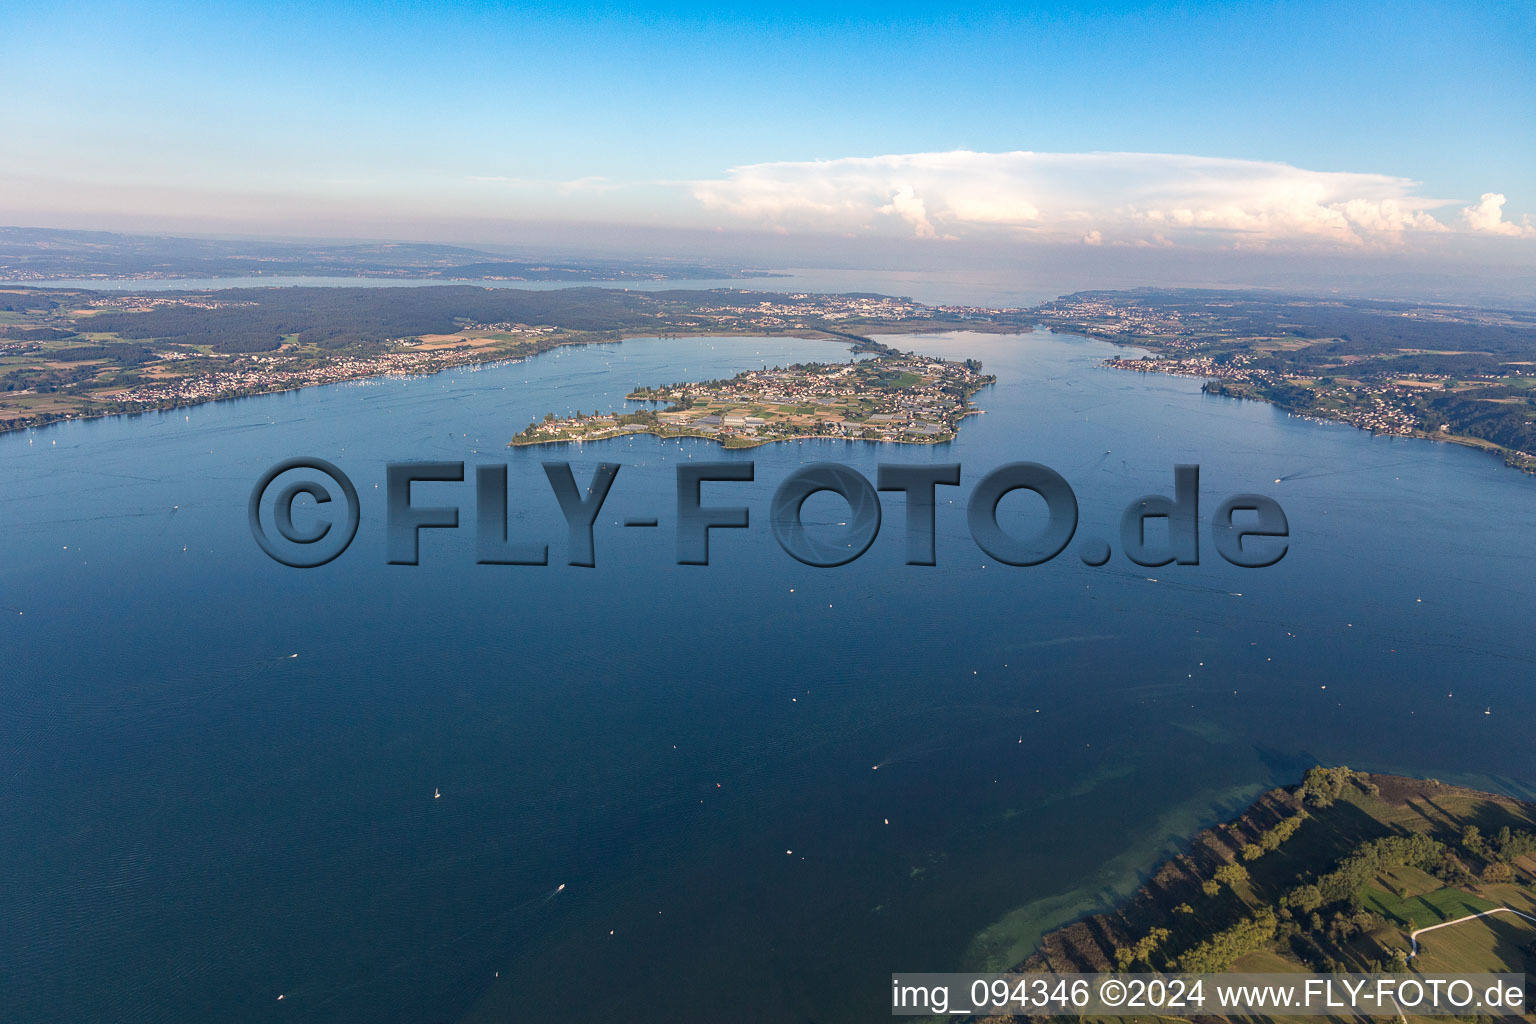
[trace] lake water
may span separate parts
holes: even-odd
[[[1195,829],[1318,761],[1436,776],[1528,795],[1536,783],[1530,622],[1536,483],[1478,452],[1301,421],[1271,407],[1202,395],[1198,381],[1102,369],[1108,344],[1045,334],[901,338],[903,347],[980,360],[999,377],[952,445],[934,448],[806,441],[726,453],[704,441],[636,438],[577,448],[505,448],[507,438],[543,412],[612,407],[633,384],[722,376],[752,366],[846,356],[842,345],[794,339],[645,340],[552,352],[526,363],[345,385],[0,436],[0,625],[5,703],[0,712],[0,1006],[16,1021],[868,1021],[885,1019],[889,973],[1001,964],[1023,957],[1040,931],[1114,899]],[[1080,537],[1116,537],[1120,509],[1146,492],[1171,493],[1175,463],[1201,465],[1203,512],[1238,490],[1272,494],[1290,517],[1292,548],[1275,568],[1239,570],[1216,557],[1204,522],[1200,566],[1087,568],[1073,552],[1034,569],[997,565],[968,538],[963,503],[985,471],[1020,458],[1049,464],[1072,483],[1081,507]],[[783,553],[766,527],[773,487],[797,466],[822,459],[853,465],[873,480],[878,462],[961,462],[962,487],[939,489],[937,568],[903,565],[904,510],[891,494],[875,546],[848,567],[812,570]],[[476,566],[473,484],[418,484],[416,504],[459,504],[464,528],[423,532],[419,567],[385,564],[383,465],[408,458],[510,463],[514,534],[550,542],[549,567]],[[323,569],[288,570],[257,550],[244,512],[252,484],[269,465],[295,454],[331,459],[358,484],[363,520],[353,547]],[[753,460],[754,483],[706,485],[706,503],[750,506],[752,529],[714,532],[708,568],[674,564],[674,468],[686,460]],[[623,464],[596,529],[597,568],[566,566],[564,528],[538,462],[568,458],[584,482],[600,460]],[[836,498],[807,504],[812,520],[841,520]],[[1016,496],[1003,509],[1015,527],[1034,512]],[[617,526],[629,515],[658,515],[657,531]]]

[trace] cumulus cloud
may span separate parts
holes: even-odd
[[[1396,244],[1409,232],[1443,232],[1449,228],[1429,212],[1454,203],[1419,195],[1416,181],[1384,174],[1314,171],[1279,163],[1169,154],[1123,153],[985,153],[957,151],[800,162],[761,163],[733,168],[720,178],[688,183],[692,195],[706,210],[780,228],[862,232],[895,232],[920,238],[952,238],[1003,233],[1103,244],[1167,244],[1200,238],[1239,246],[1305,240],[1351,246]],[[1464,213],[1465,225],[1475,230],[1517,235],[1531,229],[1501,220],[1502,196],[1490,194]]]
[[[916,195],[912,185],[904,184],[896,190],[888,204],[879,208],[881,214],[893,214],[911,224],[917,237],[928,238],[938,235],[928,218],[924,200]]]
[[[1477,204],[1464,208],[1460,214],[1469,228],[1474,231],[1509,236],[1536,236],[1536,226],[1532,225],[1530,215],[1525,215],[1520,223],[1503,220],[1503,207],[1507,200],[1503,193],[1483,193]]]

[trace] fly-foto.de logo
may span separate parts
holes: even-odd
[[[905,504],[905,564],[937,565],[935,516],[940,488],[961,487],[960,464],[879,464],[874,484],[858,470],[833,462],[809,464],[788,475],[773,492],[766,511],[770,529],[784,551],[806,565],[829,568],[854,562],[875,544],[882,522],[882,491]],[[464,462],[410,461],[386,464],[385,497],[386,551],[389,564],[418,565],[422,529],[460,529],[462,508],[473,508],[478,565],[548,566],[549,538],[513,535],[509,528],[508,465],[478,464],[460,504],[416,504],[413,483],[467,483]],[[275,464],[259,477],[248,502],[249,525],[256,542],[272,559],[294,568],[326,565],[349,547],[359,528],[362,510],[356,488],[344,472],[326,460],[300,457]],[[988,556],[1010,566],[1035,566],[1051,561],[1070,547],[1079,530],[1078,500],[1066,478],[1038,462],[1011,462],[984,473],[969,493],[965,515],[972,540]],[[753,461],[690,462],[675,468],[675,546],[678,565],[709,565],[712,532],[752,527],[752,506],[726,502],[749,500],[756,472]],[[1125,558],[1142,567],[1200,564],[1200,473],[1198,465],[1177,465],[1171,495],[1147,494],[1128,503],[1120,516],[1118,546]],[[1277,564],[1289,550],[1290,528],[1284,511],[1272,497],[1240,492],[1223,498],[1209,516],[1210,539],[1219,557],[1238,567],[1259,568]],[[583,485],[568,462],[542,463],[551,495],[566,521],[569,565],[596,566],[596,521],[621,470],[617,463],[601,463]],[[1030,532],[1005,528],[997,514],[1003,498],[1016,491],[1029,491],[1045,502],[1045,521]],[[849,508],[846,520],[809,529],[802,515],[807,499],[823,491],[839,495]],[[1083,564],[1100,567],[1111,559],[1114,544],[1101,537],[1078,538],[1076,551]],[[657,528],[660,517],[626,517],[622,528]]]

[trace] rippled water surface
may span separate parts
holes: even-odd
[[[889,973],[1009,962],[1045,929],[1124,891],[1182,836],[1317,760],[1452,778],[1524,793],[1536,782],[1530,628],[1535,483],[1468,449],[1372,436],[1201,393],[1197,381],[1104,370],[1105,343],[1035,333],[902,339],[936,355],[980,358],[998,378],[953,444],[936,449],[811,441],[726,453],[705,442],[637,438],[572,448],[505,448],[508,437],[543,412],[612,407],[630,387],[847,354],[841,345],[792,339],[645,340],[554,352],[525,363],[347,385],[0,436],[0,639],[5,655],[0,730],[0,997],[9,1020],[735,1020],[839,1022],[883,1019]],[[1204,511],[1237,490],[1273,494],[1289,514],[1293,549],[1277,567],[1242,571],[1217,559],[1206,532],[1200,566],[1087,568],[1074,552],[1029,570],[995,564],[968,538],[964,499],[986,470],[1020,458],[1049,464],[1072,482],[1082,510],[1079,537],[1115,538],[1123,506],[1149,491],[1170,492],[1176,462],[1201,465]],[[766,528],[774,486],[805,461],[850,463],[873,479],[878,462],[960,461],[963,486],[939,491],[937,568],[905,566],[900,496],[886,495],[884,528],[869,554],[843,569],[811,570],[785,555]],[[383,464],[406,458],[510,463],[514,534],[550,542],[550,567],[476,566],[473,484],[418,484],[417,504],[459,504],[465,528],[424,532],[419,567],[385,564]],[[261,555],[245,521],[250,486],[276,460],[299,454],[331,459],[358,484],[364,516],[353,548],[321,570],[289,570]],[[750,506],[754,528],[714,533],[708,568],[674,564],[674,469],[689,459],[753,460],[754,483],[705,485],[707,503]],[[601,460],[623,463],[597,527],[597,568],[567,566],[564,528],[538,462],[568,458],[583,481]],[[1017,528],[1037,512],[1016,495],[1001,512]],[[836,499],[816,498],[806,513],[837,521]],[[628,515],[658,515],[655,531],[617,526]]]

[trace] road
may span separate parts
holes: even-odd
[[[1418,936],[1427,932],[1499,913],[1511,913],[1535,924],[1536,917],[1507,907],[1500,907],[1477,913],[1453,920],[1415,930],[1410,935],[1412,946],[1410,957],[1417,956],[1419,952]]]

